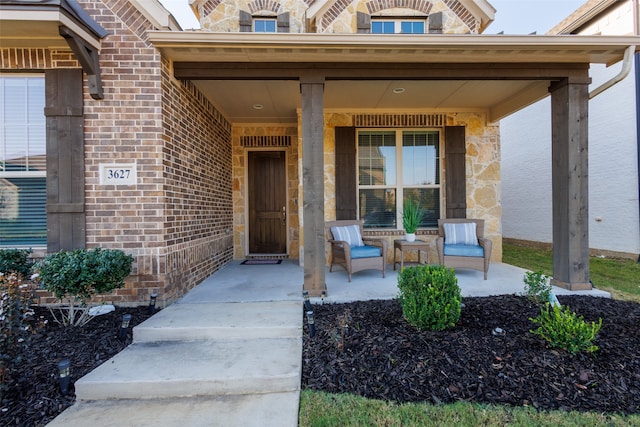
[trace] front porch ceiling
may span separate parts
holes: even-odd
[[[395,80],[382,81],[378,80],[370,81],[339,80],[325,82],[324,105],[326,111],[358,111],[365,112],[369,110],[434,112],[443,111],[487,111],[492,121],[548,95],[549,81],[520,80],[516,81],[477,81],[461,80],[439,81]],[[234,123],[297,123],[297,111],[300,107],[300,87],[298,82],[292,80],[282,81],[194,80],[195,84],[228,119]],[[393,92],[404,89],[402,93]],[[516,94],[528,94],[523,97]],[[257,110],[254,106],[263,107]]]
[[[324,110],[352,110],[382,109],[390,111],[486,111],[490,120],[498,120],[545,97],[552,82],[575,76],[583,78],[590,63],[614,64],[621,60],[627,47],[640,44],[640,37],[566,36],[442,35],[305,34],[276,34],[185,32],[156,31],[149,33],[151,41],[173,63],[175,78],[190,80],[234,123],[295,123],[300,105],[299,77],[319,75],[325,79]],[[403,93],[394,93],[394,89],[404,89]]]

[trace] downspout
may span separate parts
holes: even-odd
[[[636,121],[636,133],[638,181],[637,179],[638,186],[639,214],[639,222],[640,220],[640,54],[636,53],[635,56],[635,77],[636,97],[635,101]],[[640,11],[640,4],[639,0],[632,0],[633,26],[633,32],[636,37],[640,34],[640,19],[639,15]],[[640,253],[637,262],[640,263]]]
[[[636,89],[635,94],[636,128],[637,159],[638,187],[639,213],[638,213],[640,222],[640,53],[635,53],[635,85]],[[637,262],[640,263],[640,255],[639,253]]]
[[[615,76],[595,89],[589,93],[589,99],[592,99],[596,96],[605,91],[611,87],[625,78],[629,73],[633,64],[632,60],[637,46],[629,46],[625,51],[623,59],[623,63],[622,68],[618,75]]]

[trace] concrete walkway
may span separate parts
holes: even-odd
[[[280,427],[297,426],[301,377],[303,269],[294,261],[285,261],[279,265],[241,265],[236,260],[203,282],[178,301],[133,329],[133,343],[120,353],[75,383],[77,403],[51,422],[49,426],[171,426]],[[348,284],[346,274],[339,270],[326,274],[328,295],[325,299],[313,298],[313,303],[335,303],[361,300],[394,298],[397,294],[397,273],[389,266],[384,280],[379,271],[364,271],[354,274],[352,282]],[[464,296],[482,296],[519,293],[523,290],[522,278],[525,270],[504,264],[491,264],[488,281],[484,281],[481,272],[460,269],[456,273]],[[580,293],[604,296],[609,294],[594,290]],[[558,294],[567,292],[556,288]]]

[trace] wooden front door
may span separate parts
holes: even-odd
[[[248,155],[249,229],[249,253],[254,254],[286,254],[286,172],[285,153],[281,151],[249,151]]]

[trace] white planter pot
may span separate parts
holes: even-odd
[[[414,233],[406,233],[405,236],[405,240],[408,242],[414,242],[416,239],[416,234]]]

